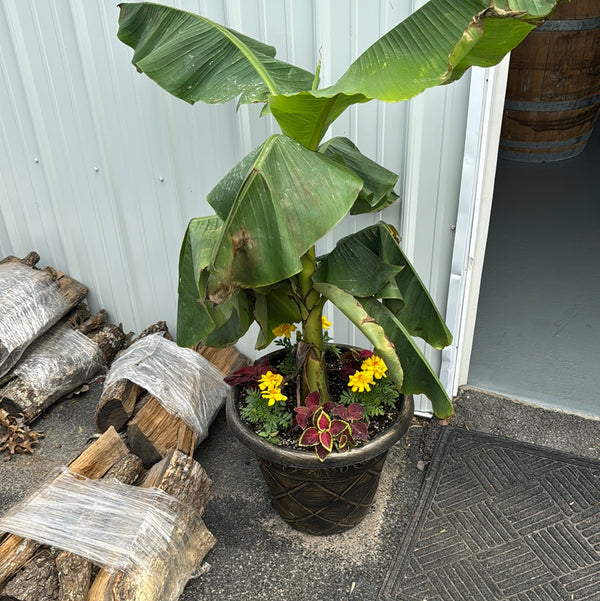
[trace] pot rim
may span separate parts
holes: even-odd
[[[238,409],[238,394],[232,394],[227,397],[226,408],[226,417],[230,428],[239,441],[261,458],[275,463],[300,467],[307,469],[323,469],[345,467],[366,461],[387,452],[407,431],[412,420],[414,408],[413,395],[402,395],[402,405],[398,417],[392,426],[377,435],[362,446],[353,448],[346,452],[340,453],[333,452],[323,461],[319,460],[313,452],[296,449],[291,449],[271,443],[260,437],[241,420]]]

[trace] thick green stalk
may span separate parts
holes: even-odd
[[[322,321],[322,310],[326,300],[313,288],[312,276],[316,268],[315,250],[313,246],[302,258],[303,269],[299,276],[299,282],[303,297],[302,324],[302,337],[304,342],[311,347],[307,354],[304,369],[303,394],[304,398],[310,392],[317,390],[320,394],[322,402],[330,400],[324,359],[323,346]]]

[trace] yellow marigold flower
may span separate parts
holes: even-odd
[[[324,316],[322,316],[322,327],[324,330],[328,330],[331,327],[332,323],[328,321],[326,317]]]
[[[386,375],[387,367],[382,359],[376,355],[372,355],[366,359],[362,362],[361,367],[363,371],[367,371],[372,373],[375,379],[380,379],[383,377],[387,377]]]
[[[295,325],[287,323],[283,323],[273,329],[272,332],[277,338],[283,336],[289,340],[291,337],[291,333],[297,330]]]
[[[267,371],[258,381],[260,390],[265,390],[278,389],[283,381],[283,376],[279,374],[273,373],[271,371]]]
[[[286,401],[287,397],[281,393],[280,388],[273,388],[264,391],[260,394],[263,398],[268,399],[268,406],[274,405],[276,401]]]
[[[368,393],[371,390],[370,385],[374,384],[373,376],[372,372],[366,371],[356,371],[354,375],[349,376],[348,382],[348,386],[352,389],[353,392],[363,392],[366,390]]]

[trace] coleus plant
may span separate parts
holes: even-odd
[[[306,397],[304,405],[295,408],[296,413],[295,424],[303,430],[298,442],[300,447],[314,447],[318,459],[323,460],[335,449],[340,452],[344,452],[357,445],[358,441],[367,441],[367,423],[363,421],[364,411],[360,404],[354,403],[348,406],[332,402],[321,404],[319,391],[313,391]]]
[[[450,398],[412,338],[416,335],[438,350],[451,343],[451,335],[422,281],[402,251],[394,227],[381,222],[341,239],[330,253],[317,257],[314,245],[347,215],[379,211],[395,201],[397,176],[362,154],[348,138],[323,139],[330,126],[349,106],[376,100],[391,102],[407,100],[430,87],[447,84],[461,77],[472,66],[492,66],[521,41],[552,12],[557,0],[431,0],[364,51],[334,84],[319,88],[319,64],[313,73],[277,59],[275,48],[196,14],[151,3],[120,4],[119,38],[134,50],[132,64],[170,93],[187,102],[223,103],[237,97],[238,103],[263,103],[263,115],[274,117],[281,131],[253,150],[219,182],[206,198],[216,214],[192,219],[183,240],[179,268],[178,343],[187,347],[202,341],[217,347],[233,344],[256,322],[260,328],[256,348],[264,348],[274,339],[273,328],[282,323],[301,323],[303,351],[298,353],[303,381],[300,404],[316,390],[322,405],[330,401],[321,330],[323,306],[330,300],[366,337],[386,364],[399,392],[426,394],[437,416],[444,419],[454,413]],[[326,434],[330,429],[319,430],[320,445],[330,447]]]

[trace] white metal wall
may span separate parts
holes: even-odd
[[[131,51],[116,38],[118,11],[115,0],[0,0],[0,255],[23,255],[37,249],[44,265],[50,264],[89,285],[91,308],[105,307],[113,320],[136,332],[163,318],[174,331],[176,319],[177,263],[180,241],[190,217],[211,213],[204,196],[227,170],[275,129],[269,117],[258,119],[258,107],[243,107],[236,112],[234,103],[210,107],[199,103],[192,107],[168,95],[130,65]],[[332,134],[350,136],[363,152],[401,175],[398,191],[403,200],[385,211],[382,217],[399,227],[406,247],[440,306],[445,307],[463,150],[469,78],[454,85],[429,91],[409,103],[392,105],[374,102],[349,109],[332,128]],[[276,46],[280,57],[313,71],[319,53],[323,56],[322,85],[335,81],[355,57],[422,2],[406,0],[164,0],[168,4],[199,13]],[[379,216],[348,218],[322,243],[322,249],[332,246],[337,238],[375,221]],[[335,337],[341,341],[360,344],[344,320],[333,314]],[[249,337],[240,347],[250,354],[253,341]]]

